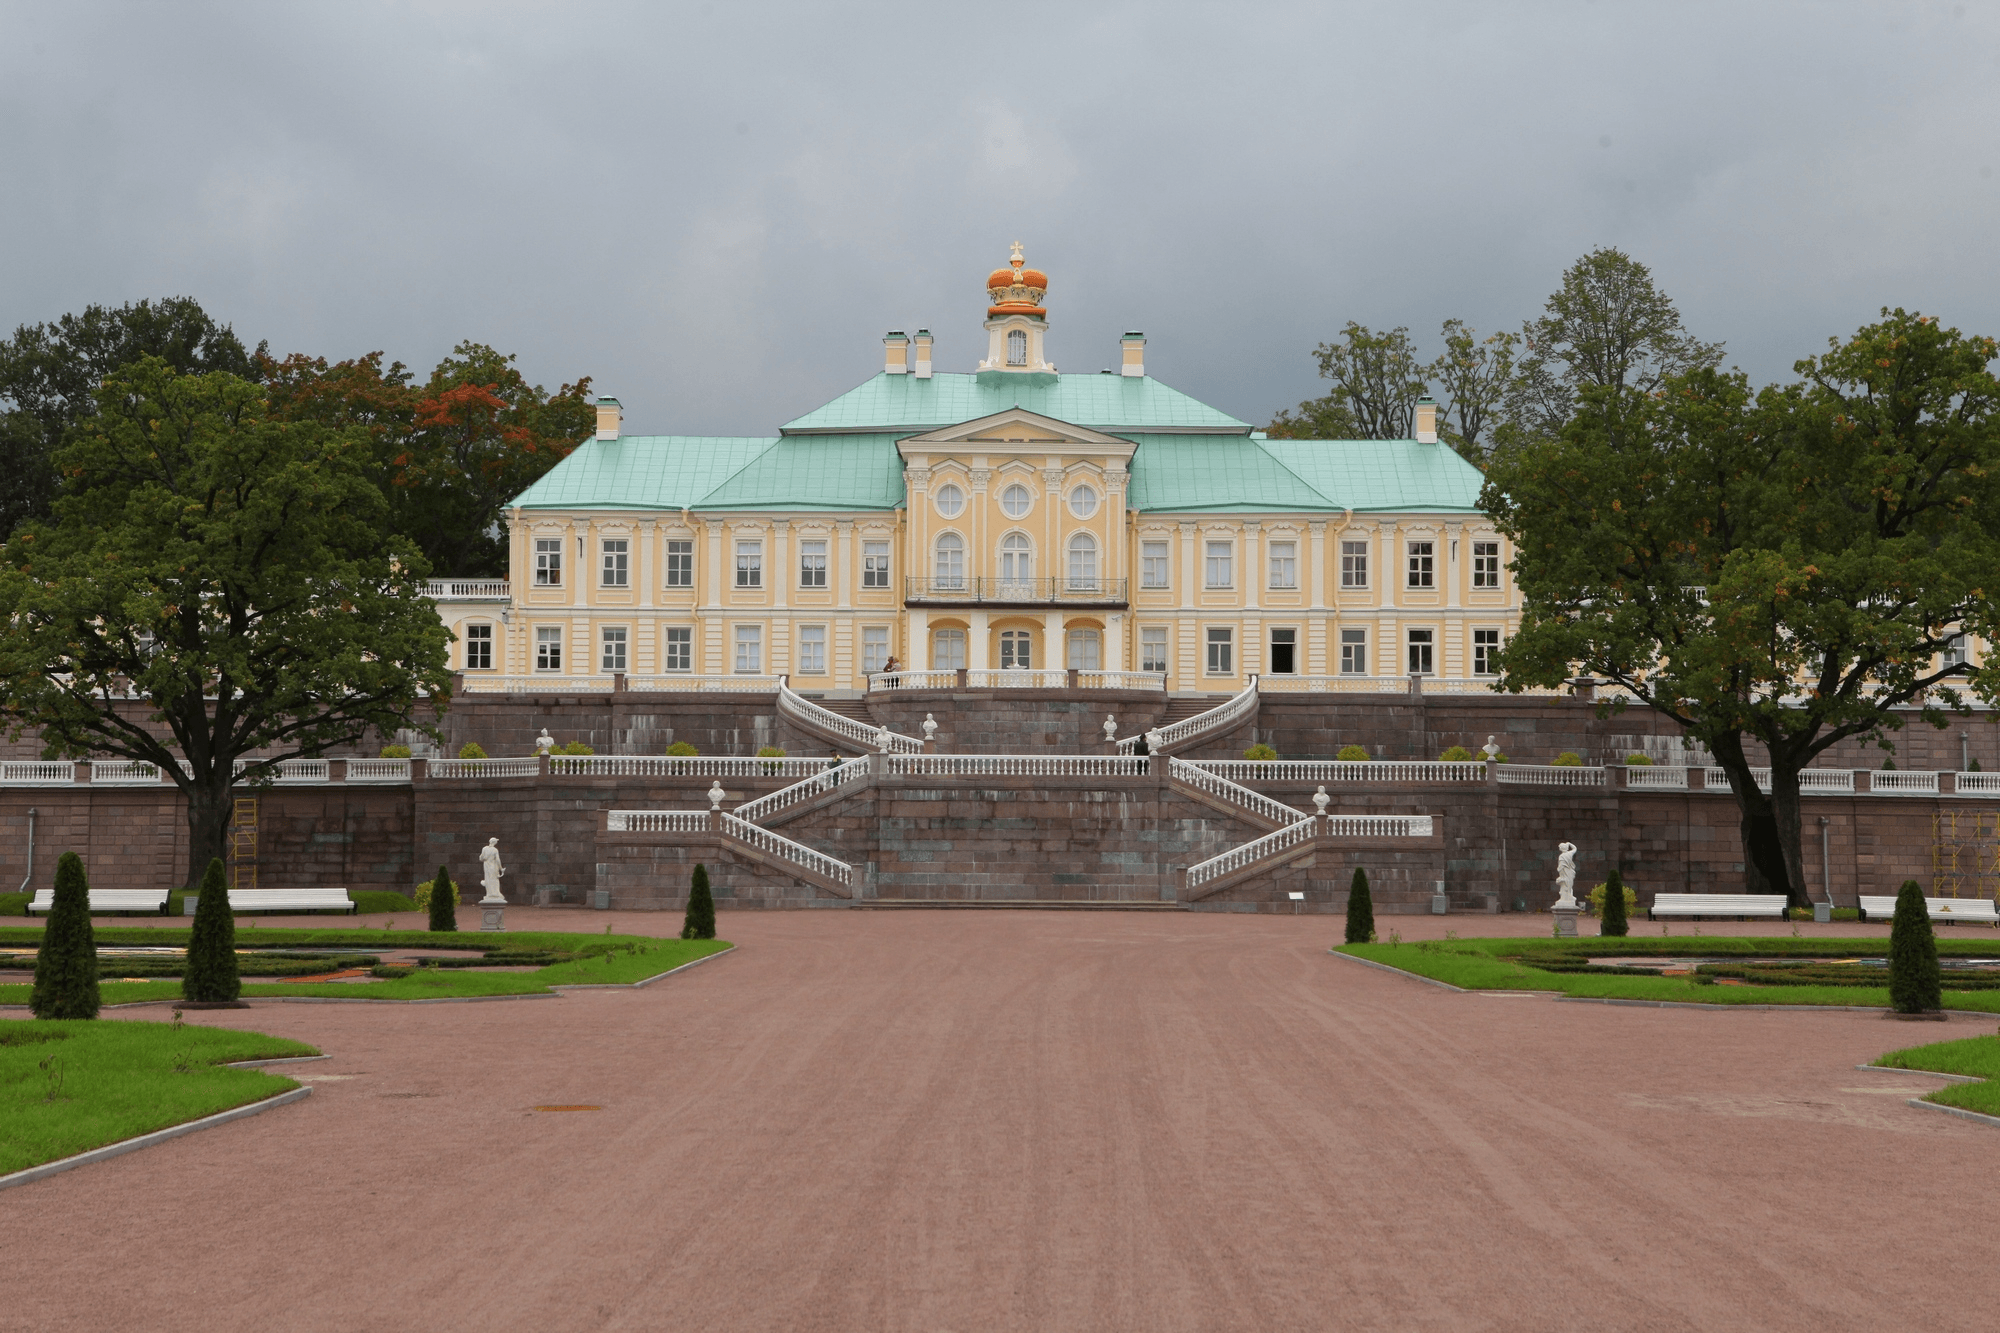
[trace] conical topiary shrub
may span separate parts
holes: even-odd
[[[1600,920],[1600,936],[1626,936],[1629,931],[1625,891],[1619,871],[1615,867],[1610,870],[1607,880]]]
[[[89,910],[87,878],[82,860],[73,852],[63,854],[57,863],[52,906],[37,959],[31,998],[31,1010],[38,1019],[95,1019],[100,1007],[97,959]]]
[[[200,1003],[228,1003],[240,998],[241,984],[234,942],[234,922],[221,858],[210,861],[199,889],[199,901],[190,936],[182,985],[183,995],[188,1001]]]
[[[715,939],[715,910],[707,872],[704,864],[697,864],[693,872],[691,888],[681,939]]]
[[[431,887],[428,899],[429,929],[433,932],[455,932],[457,928],[456,911],[458,904],[458,895],[445,866],[441,865]]]
[[[1347,909],[1345,932],[1345,942],[1350,944],[1372,942],[1375,930],[1371,895],[1365,870],[1357,868],[1353,875]]]
[[[1915,880],[1906,880],[1899,891],[1892,924],[1889,961],[1889,983],[1892,1008],[1899,1013],[1935,1012],[1941,1010],[1941,978],[1935,937],[1922,890]]]

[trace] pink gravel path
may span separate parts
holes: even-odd
[[[189,1017],[307,1039],[329,1051],[306,1103],[0,1194],[9,1263],[0,1327],[30,1329],[837,1329],[906,1330],[1990,1328],[2000,1283],[1992,1262],[1990,1190],[2000,1131],[1903,1105],[1930,1078],[1857,1072],[1851,1066],[1899,1045],[1993,1030],[1990,1018],[1908,1026],[1854,1014],[1665,1011],[1455,994],[1328,955],[1335,919],[1180,914],[724,913],[737,952],[644,991],[577,993],[556,1001],[405,1007],[280,1004]],[[603,928],[604,914],[509,912],[512,926]],[[1492,933],[1505,918],[1384,921],[1428,932]],[[670,933],[677,919],[613,913],[617,925]],[[535,1113],[537,1104],[599,1104],[597,1112]]]

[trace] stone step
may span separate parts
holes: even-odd
[[[999,910],[1186,911],[1178,902],[1131,900],[1035,899],[943,899],[921,898],[877,898],[856,900],[853,907],[867,909],[964,909]]]

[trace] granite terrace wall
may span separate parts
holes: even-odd
[[[708,870],[712,893],[719,909],[765,908],[848,907],[848,902],[755,863],[737,859],[718,842],[650,834],[599,833],[596,844],[593,886],[610,891],[612,909],[685,911],[694,865],[703,864]]]
[[[658,755],[680,740],[693,745],[702,755],[753,755],[762,747],[776,745],[798,755],[827,753],[826,743],[797,731],[778,717],[774,693],[723,693],[623,692],[579,695],[459,694],[443,719],[444,753],[453,756],[468,742],[477,743],[491,756],[535,754],[535,740],[545,727],[559,745],[581,740],[602,755]]]
[[[877,722],[903,734],[921,737],[925,716],[933,714],[940,727],[936,739],[937,752],[967,754],[1109,754],[1101,728],[1107,716],[1116,717],[1120,738],[1139,733],[1154,725],[1168,706],[1164,694],[1149,691],[1036,689],[959,691],[921,690],[874,692],[867,697],[867,709]]]

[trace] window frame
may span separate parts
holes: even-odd
[[[826,539],[800,539],[799,546],[799,588],[804,589],[823,589],[828,587],[829,543]],[[816,558],[818,562],[816,566],[812,563]]]
[[[600,538],[600,588],[630,588],[630,538]]]
[[[1026,518],[1034,509],[1034,493],[1031,487],[1019,481],[1010,481],[1001,491],[999,502],[1003,515],[1013,522]],[[1025,498],[1018,513],[1009,508],[1009,497],[1018,491]]]
[[[693,671],[693,626],[669,626],[665,628],[663,642],[662,670],[669,673]]]
[[[1206,626],[1204,636],[1205,653],[1204,660],[1204,676],[1235,676],[1233,649],[1234,645],[1234,626]]]
[[[953,480],[944,480],[932,491],[932,505],[940,516],[953,521],[965,513],[968,501],[965,490]],[[952,508],[946,508],[946,496],[948,492],[955,497]]]
[[[462,654],[463,670],[473,670],[488,671],[493,670],[495,636],[490,621],[466,624]],[[480,650],[477,655],[484,658],[484,662],[474,662],[475,646]]]
[[[954,530],[947,530],[936,535],[932,542],[932,586],[939,591],[965,591],[968,587],[965,571],[967,544],[963,536]],[[944,573],[945,563],[943,558],[948,551],[955,558],[953,573]]]
[[[1270,540],[1267,547],[1268,555],[1268,587],[1273,590],[1295,590],[1299,587],[1297,567],[1297,539]]]
[[[1472,545],[1472,589],[1477,590],[1497,590],[1500,586],[1500,543],[1496,540],[1473,540]]]
[[[1141,626],[1139,642],[1141,663],[1140,670],[1168,673],[1171,651],[1171,638],[1167,626]],[[1156,643],[1159,649],[1159,655],[1156,660],[1149,655],[1149,651]],[[1157,666],[1151,665],[1155,660],[1159,661]]]
[[[932,668],[939,670],[962,670],[969,661],[969,632],[965,628],[946,627],[931,630]],[[946,643],[955,645],[954,651],[947,653],[939,652],[940,645]],[[943,660],[948,657],[954,657],[960,660],[947,664]]]
[[[536,626],[536,652],[534,669],[538,672],[559,673],[563,670],[564,644],[564,626]]]
[[[1234,566],[1234,541],[1227,539],[1205,539],[1204,562],[1204,590],[1232,590],[1234,586],[1233,578]],[[1219,563],[1222,581],[1215,581]]]
[[[1078,532],[1073,534],[1065,544],[1065,590],[1070,592],[1091,593],[1101,591],[1103,584],[1099,559],[1100,547],[1096,537],[1088,532]],[[1083,572],[1079,572],[1080,562],[1088,566]],[[1079,559],[1087,556],[1087,561]]]
[[[1369,655],[1369,631],[1365,628],[1342,628],[1339,632],[1339,646],[1340,650],[1338,675],[1372,675],[1372,661]]]
[[[540,588],[558,588],[562,586],[563,541],[561,537],[535,537],[534,542],[534,567],[533,586]]]
[[[1065,670],[1096,671],[1102,670],[1103,654],[1103,632],[1095,628],[1080,627],[1065,630]],[[1079,648],[1088,645],[1088,653],[1079,653]],[[1090,661],[1080,661],[1078,657],[1088,657]]]
[[[1472,630],[1472,674],[1476,676],[1496,676],[1500,673],[1493,666],[1490,654],[1497,651],[1501,645],[1502,632],[1499,628],[1474,626]]]
[[[1367,539],[1358,540],[1342,539],[1341,544],[1341,589],[1369,589],[1369,548],[1371,544]]]
[[[1026,366],[1028,353],[1028,337],[1025,330],[1017,328],[1009,331],[1006,336],[1006,365],[1011,366]]]
[[[1171,543],[1165,539],[1150,539],[1141,541],[1141,589],[1164,590],[1170,588],[1171,572]]]
[[[628,672],[630,637],[628,628],[623,626],[599,626],[600,672],[621,674]]]
[[[1033,670],[1033,632],[1025,629],[1004,629],[998,635],[999,661],[1000,669]]]
[[[890,655],[891,639],[890,626],[862,626],[862,669],[864,675],[872,675],[884,670]],[[879,657],[874,653],[878,645],[881,651]]]
[[[1089,520],[1096,516],[1102,504],[1102,498],[1096,487],[1086,481],[1079,481],[1068,489],[1065,496],[1065,504],[1072,516],[1080,520]],[[1087,502],[1087,508],[1079,505],[1080,500]]]
[[[735,579],[733,587],[740,590],[756,590],[762,588],[763,552],[763,541],[757,538],[737,538],[735,542]]]
[[[1436,674],[1435,665],[1436,631],[1428,626],[1405,629],[1407,675],[1432,676]]]
[[[1299,675],[1300,651],[1299,629],[1295,626],[1271,626],[1269,630],[1269,643],[1267,651],[1267,670],[1274,675]],[[1279,647],[1289,649],[1291,664],[1289,668],[1281,671],[1276,665]]]
[[[803,624],[798,627],[798,673],[802,676],[823,676],[829,674],[828,661],[828,626],[824,624]]]
[[[734,650],[732,658],[733,668],[732,674],[743,675],[763,675],[763,637],[761,624],[738,624],[733,627],[732,641]],[[746,657],[751,665],[745,667]]]
[[[1431,590],[1436,587],[1435,552],[1436,542],[1432,539],[1408,539],[1405,544],[1406,556],[1406,590]]]
[[[665,586],[669,588],[692,588],[694,577],[694,543],[692,539],[671,539],[667,540]]]
[[[891,585],[891,544],[888,540],[863,539],[863,554],[862,589],[888,589]]]

